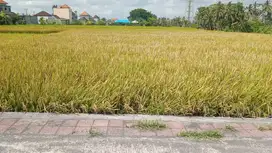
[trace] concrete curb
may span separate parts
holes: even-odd
[[[60,119],[64,120],[75,119],[82,119],[109,120],[125,120],[123,121],[132,120],[157,120],[168,121],[181,122],[185,122],[212,123],[245,123],[272,124],[272,119],[270,118],[241,118],[219,117],[183,117],[173,116],[151,115],[111,115],[89,114],[65,114],[43,113],[34,113],[8,112],[4,112],[0,114],[0,119],[6,118],[27,119]]]

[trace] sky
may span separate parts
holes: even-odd
[[[48,13],[52,13],[52,5],[59,5],[66,4],[70,6],[73,10],[79,13],[86,11],[91,15],[97,15],[101,17],[112,18],[126,18],[129,16],[129,12],[134,9],[139,8],[143,8],[148,10],[155,14],[159,17],[165,17],[172,18],[176,16],[186,16],[188,4],[187,0],[4,0],[11,5],[12,11],[20,14],[25,13],[27,8],[28,14],[33,14],[37,13],[41,11],[47,11]],[[201,6],[206,6],[216,2],[218,0],[193,0],[193,15],[197,8]],[[252,3],[256,0],[239,0],[247,3]],[[220,0],[223,2],[228,2],[231,0]],[[262,2],[266,0],[257,0],[258,2]],[[238,0],[232,0],[235,2],[240,1]]]

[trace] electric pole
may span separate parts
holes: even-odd
[[[25,12],[27,16],[28,14],[28,9],[25,9]]]
[[[187,20],[190,21],[191,21],[192,5],[193,0],[188,0],[188,10],[187,14],[188,12],[187,16],[188,14]]]

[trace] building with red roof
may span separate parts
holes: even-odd
[[[55,15],[59,17],[62,21],[67,21],[67,23],[72,23],[72,20],[77,18],[77,16],[75,12],[73,12],[70,6],[66,4],[62,4],[64,5],[60,5],[59,8],[57,5],[53,5],[52,10],[53,8],[53,15]]]
[[[11,11],[11,6],[6,5],[8,4],[6,1],[2,0],[0,0],[0,13],[2,11],[6,13],[10,13]]]
[[[85,11],[80,14],[80,19],[86,18],[84,19],[89,20],[92,18],[90,14],[89,14]]]

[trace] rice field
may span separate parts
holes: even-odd
[[[129,27],[70,26],[0,26],[0,111],[35,112],[80,113],[127,114],[151,114],[197,116],[221,116],[244,117],[266,117],[272,114],[272,36],[261,34],[230,33],[181,28]]]

